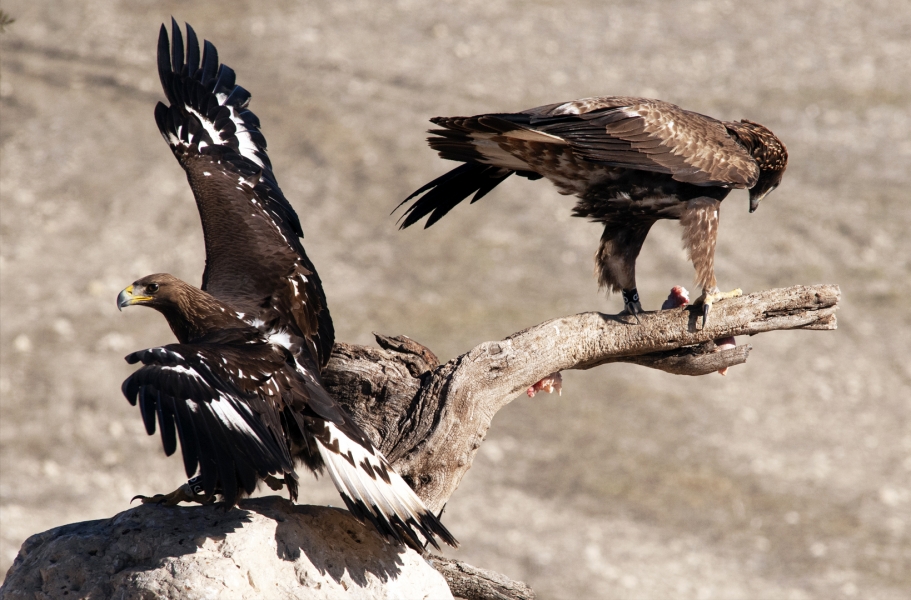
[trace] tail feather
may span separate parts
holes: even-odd
[[[436,150],[441,158],[465,163],[420,188],[403,201],[397,209],[412,199],[424,194],[407,209],[402,217],[400,228],[404,229],[429,215],[425,228],[430,227],[465,199],[473,194],[471,203],[476,202],[513,173],[531,179],[539,179],[541,175],[533,171],[522,159],[512,155],[500,145],[500,141],[496,136],[519,130],[526,134],[529,116],[521,114],[489,114],[470,117],[434,117],[431,122],[442,127],[428,131],[432,135],[427,140],[432,149]]]
[[[351,439],[332,423],[326,422],[329,435],[327,442],[322,436],[316,436],[317,447],[330,476],[352,514],[362,520],[371,522],[382,535],[421,550],[422,538],[438,549],[437,537],[453,547],[458,547],[458,542],[376,449],[366,448],[360,443]]]
[[[465,163],[423,186],[413,193],[400,204],[397,209],[420,194],[425,193],[409,207],[402,216],[400,228],[404,229],[414,224],[424,217],[430,215],[424,228],[430,227],[465,199],[473,194],[472,203],[476,202],[515,171],[494,166],[475,163]]]

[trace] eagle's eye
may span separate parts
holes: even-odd
[[[159,289],[159,284],[155,283],[151,283],[145,287],[145,291],[150,294],[152,294],[156,293]]]

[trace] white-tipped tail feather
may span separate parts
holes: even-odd
[[[382,534],[419,549],[427,541],[439,550],[435,536],[456,548],[457,542],[402,478],[394,470],[382,454],[374,448],[369,449],[346,436],[332,422],[326,422],[330,440],[327,445],[317,436],[317,445],[330,476],[350,510],[356,517],[372,522]]]

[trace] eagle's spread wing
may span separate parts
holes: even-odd
[[[169,105],[158,103],[154,114],[159,128],[187,175],[198,205],[205,238],[206,268],[203,277],[203,289],[269,326],[292,327],[306,338],[317,364],[325,366],[334,341],[334,332],[320,280],[301,243],[302,231],[298,217],[276,183],[257,116],[247,109],[251,94],[236,84],[233,69],[219,63],[216,48],[207,40],[201,57],[195,31],[188,24],[186,54],[180,30],[172,20],[173,46],[163,25],[159,36],[158,57],[159,74]]]
[[[132,404],[139,404],[147,432],[153,436],[157,423],[166,455],[174,454],[179,439],[188,478],[198,471],[206,495],[221,492],[229,506],[235,504],[241,493],[252,494],[258,481],[269,475],[293,474],[294,457],[301,459],[317,473],[325,467],[350,511],[361,520],[371,522],[382,534],[418,548],[423,542],[418,534],[438,548],[435,536],[454,546],[458,543],[379,452],[353,420],[324,389],[318,371],[309,369],[282,349],[265,341],[253,327],[215,331],[190,344],[174,344],[136,352],[126,357],[127,362],[145,365],[123,382],[123,393]]]
[[[179,437],[186,473],[190,478],[198,471],[208,496],[219,488],[229,506],[234,504],[241,489],[248,494],[254,491],[257,481],[267,476],[293,472],[293,462],[284,438],[281,416],[282,408],[273,375],[284,366],[269,343],[234,346],[203,341],[191,344],[174,344],[135,352],[126,357],[127,362],[145,365],[124,381],[122,388],[124,394],[132,404],[139,404],[147,432],[151,435],[155,433],[157,420],[165,454],[174,454]]]

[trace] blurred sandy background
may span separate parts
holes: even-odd
[[[475,206],[461,206],[431,230],[398,232],[389,211],[412,190],[453,166],[436,158],[423,142],[430,116],[513,110],[592,95],[613,94],[655,96],[719,118],[757,120],[775,131],[791,151],[784,184],[749,216],[745,191],[733,192],[725,204],[717,258],[720,287],[752,291],[791,284],[838,283],[843,291],[838,332],[776,332],[756,337],[750,362],[721,377],[682,378],[621,364],[565,375],[564,397],[520,398],[498,415],[476,462],[447,508],[445,521],[464,545],[454,556],[531,583],[541,598],[907,598],[911,585],[911,249],[911,11],[907,2],[603,2],[599,1],[197,2],[5,0],[0,7],[18,20],[0,36],[0,183],[2,190],[0,265],[0,571],[5,573],[26,536],[63,523],[107,517],[127,508],[133,494],[169,491],[184,480],[180,458],[164,459],[158,439],[145,436],[138,412],[120,396],[127,352],[172,340],[164,320],[150,310],[116,311],[116,292],[140,276],[163,270],[197,283],[204,267],[201,230],[189,186],[154,125],[153,106],[162,97],[154,64],[158,26],[172,15],[212,41],[253,97],[280,184],[304,221],[305,244],[325,283],[339,340],[372,344],[371,331],[413,336],[445,359],[546,319],[587,310],[619,311],[622,301],[599,294],[590,272],[600,228],[569,216],[573,202],[545,183],[511,179]],[[673,284],[691,284],[693,270],[681,254],[678,224],[663,221],[654,228],[638,262],[644,306],[655,310]],[[340,503],[329,482],[302,488],[303,503]]]

